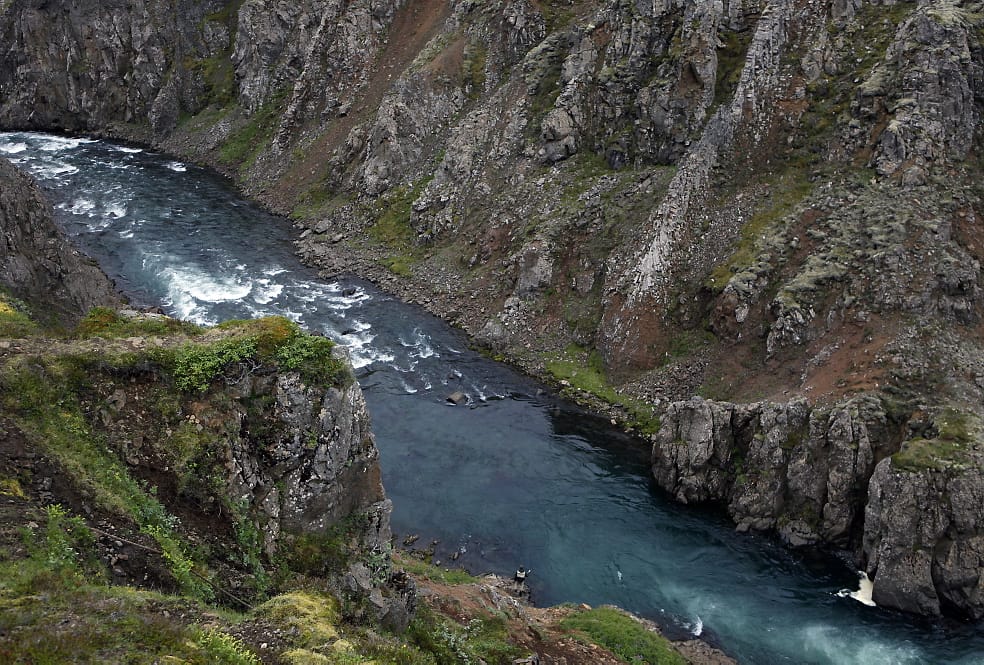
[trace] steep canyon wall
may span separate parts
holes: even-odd
[[[419,2],[245,0],[241,2],[10,0],[0,15],[0,126],[87,131],[140,140],[219,168],[271,208],[292,216],[300,231],[298,252],[327,274],[353,270],[431,308],[522,367],[563,380],[574,397],[598,394],[654,441],[654,472],[661,486],[683,501],[721,501],[744,528],[778,529],[791,543],[849,546],[872,575],[880,602],[917,611],[981,614],[980,513],[963,507],[979,482],[978,427],[984,401],[984,359],[979,341],[982,255],[980,133],[984,80],[984,38],[981,2],[765,0],[710,3],[546,0]],[[918,495],[941,511],[918,540],[895,507]],[[964,422],[958,433],[940,423]]]

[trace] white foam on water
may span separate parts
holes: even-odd
[[[834,594],[839,597],[849,597],[867,606],[874,607],[877,605],[872,599],[873,589],[873,581],[868,578],[867,574],[863,571],[858,571],[859,579],[859,588],[855,591],[848,589],[843,589]]]
[[[375,335],[369,333],[368,328],[345,335],[338,335],[337,340],[348,348],[354,368],[359,369],[378,362],[389,363],[395,361],[395,356],[380,349],[373,348],[372,345]]]
[[[92,212],[95,208],[95,202],[90,199],[84,198],[78,198],[69,203],[65,202],[57,205],[58,209],[67,211],[74,215],[85,215],[90,217],[92,216]]]
[[[171,266],[161,272],[169,284],[186,293],[191,297],[201,302],[217,303],[240,300],[246,297],[252,289],[252,283],[247,280],[246,283],[235,277],[224,278],[196,270],[190,267],[182,266]]]
[[[96,141],[92,139],[74,138],[51,136],[46,135],[38,145],[38,149],[47,152],[55,152],[77,148],[80,145],[87,143],[92,143]]]
[[[127,213],[127,209],[125,201],[116,201],[108,203],[104,207],[105,213],[117,219],[124,217]]]
[[[411,386],[405,381],[401,381],[401,385],[404,390],[407,394],[415,394],[419,390]]]
[[[406,348],[413,349],[413,352],[409,353],[410,357],[414,357],[423,359],[440,356],[433,348],[430,343],[430,337],[417,328],[412,331],[410,340],[406,340],[401,336],[399,339],[400,344]]]
[[[691,623],[690,631],[693,636],[698,637],[702,634],[704,625],[702,620],[698,614],[695,621],[692,625]]]
[[[268,304],[278,297],[279,297],[284,288],[284,284],[273,283],[268,279],[262,278],[255,281],[252,298],[255,303],[263,305]]]
[[[141,153],[144,151],[141,149],[115,145],[111,145],[112,148],[120,152],[128,154],[134,154]]]
[[[812,625],[797,631],[795,638],[802,642],[805,654],[810,655],[809,662],[816,661],[842,663],[846,665],[921,665],[927,662],[923,654],[916,648],[910,645],[883,642],[866,635],[855,633],[840,626],[822,625]]]
[[[17,154],[26,151],[28,146],[23,142],[15,142],[13,143],[0,143],[0,151],[1,151],[7,154]]]
[[[168,294],[163,300],[165,307],[171,308],[174,312],[177,318],[202,325],[213,325],[215,321],[208,317],[204,308],[187,292],[172,284],[173,285],[169,285]]]
[[[130,239],[134,237],[134,233],[131,229],[120,230],[119,235],[120,237],[126,239]]]
[[[187,166],[181,162],[173,161],[168,163],[167,163],[166,167],[171,170],[177,172],[187,172]]]
[[[31,168],[31,172],[43,178],[51,178],[62,175],[78,173],[79,169],[66,163],[52,160],[52,161],[36,165]]]

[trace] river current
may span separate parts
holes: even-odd
[[[348,346],[368,402],[379,449],[385,487],[394,504],[393,525],[399,539],[413,532],[423,545],[437,539],[436,557],[447,565],[453,552],[469,571],[510,575],[520,564],[532,569],[530,583],[535,603],[613,603],[656,621],[672,636],[701,635],[745,663],[828,663],[835,664],[984,663],[983,626],[928,621],[864,605],[837,593],[858,586],[855,572],[836,559],[792,553],[768,537],[737,533],[720,513],[673,504],[652,487],[647,471],[647,451],[613,427],[554,396],[533,381],[470,350],[466,339],[441,321],[357,279],[323,280],[294,257],[290,224],[241,199],[229,183],[209,171],[139,148],[103,141],[28,133],[0,133],[0,154],[36,178],[55,207],[56,220],[137,305],[160,306],[177,317],[209,325],[227,319],[280,314]],[[460,389],[469,399],[454,407],[445,398]]]

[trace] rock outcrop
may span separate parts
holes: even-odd
[[[653,473],[659,485],[683,503],[716,501],[724,504],[740,529],[777,530],[788,543],[795,545],[826,543],[849,545],[863,511],[868,482],[877,460],[883,458],[891,445],[888,424],[879,399],[864,395],[831,408],[812,407],[803,399],[782,403],[735,404],[695,398],[668,406],[652,452]]]
[[[0,158],[0,252],[0,286],[16,297],[32,304],[35,316],[44,321],[72,326],[91,307],[119,302],[112,284],[97,266],[70,244],[54,223],[50,206],[32,180],[21,173],[4,159]]]
[[[659,486],[684,503],[713,502],[723,504],[740,529],[774,530],[791,546],[826,544],[853,549],[874,585],[873,598],[877,604],[912,612],[937,615],[946,612],[979,620],[984,614],[984,542],[979,534],[984,520],[983,483],[979,432],[966,426],[968,416],[950,411],[939,414],[933,423],[911,421],[908,428],[892,425],[881,399],[867,394],[829,408],[810,407],[806,402],[735,404],[696,399],[670,404],[652,451],[653,474]]]

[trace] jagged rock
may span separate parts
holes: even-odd
[[[879,462],[871,480],[865,518],[863,549],[867,562],[867,572],[874,582],[873,599],[879,605],[925,614],[939,614],[944,611],[953,612],[978,620],[984,616],[984,539],[980,534],[984,521],[984,481],[979,460],[964,467],[914,470],[898,468],[890,457]]]
[[[61,323],[72,325],[93,306],[117,304],[119,300],[111,283],[101,270],[67,241],[52,219],[51,207],[33,181],[13,167],[7,160],[0,158],[0,285],[12,292],[14,296],[34,304],[37,315],[59,319]]]
[[[653,474],[659,486],[682,502],[722,502],[740,529],[778,529],[790,543],[829,542],[846,545],[864,502],[865,489],[873,468],[876,448],[888,445],[884,412],[876,398],[858,397],[830,409],[810,408],[804,399],[782,404],[773,403],[733,404],[697,398],[668,405],[653,447],[652,462]]]

